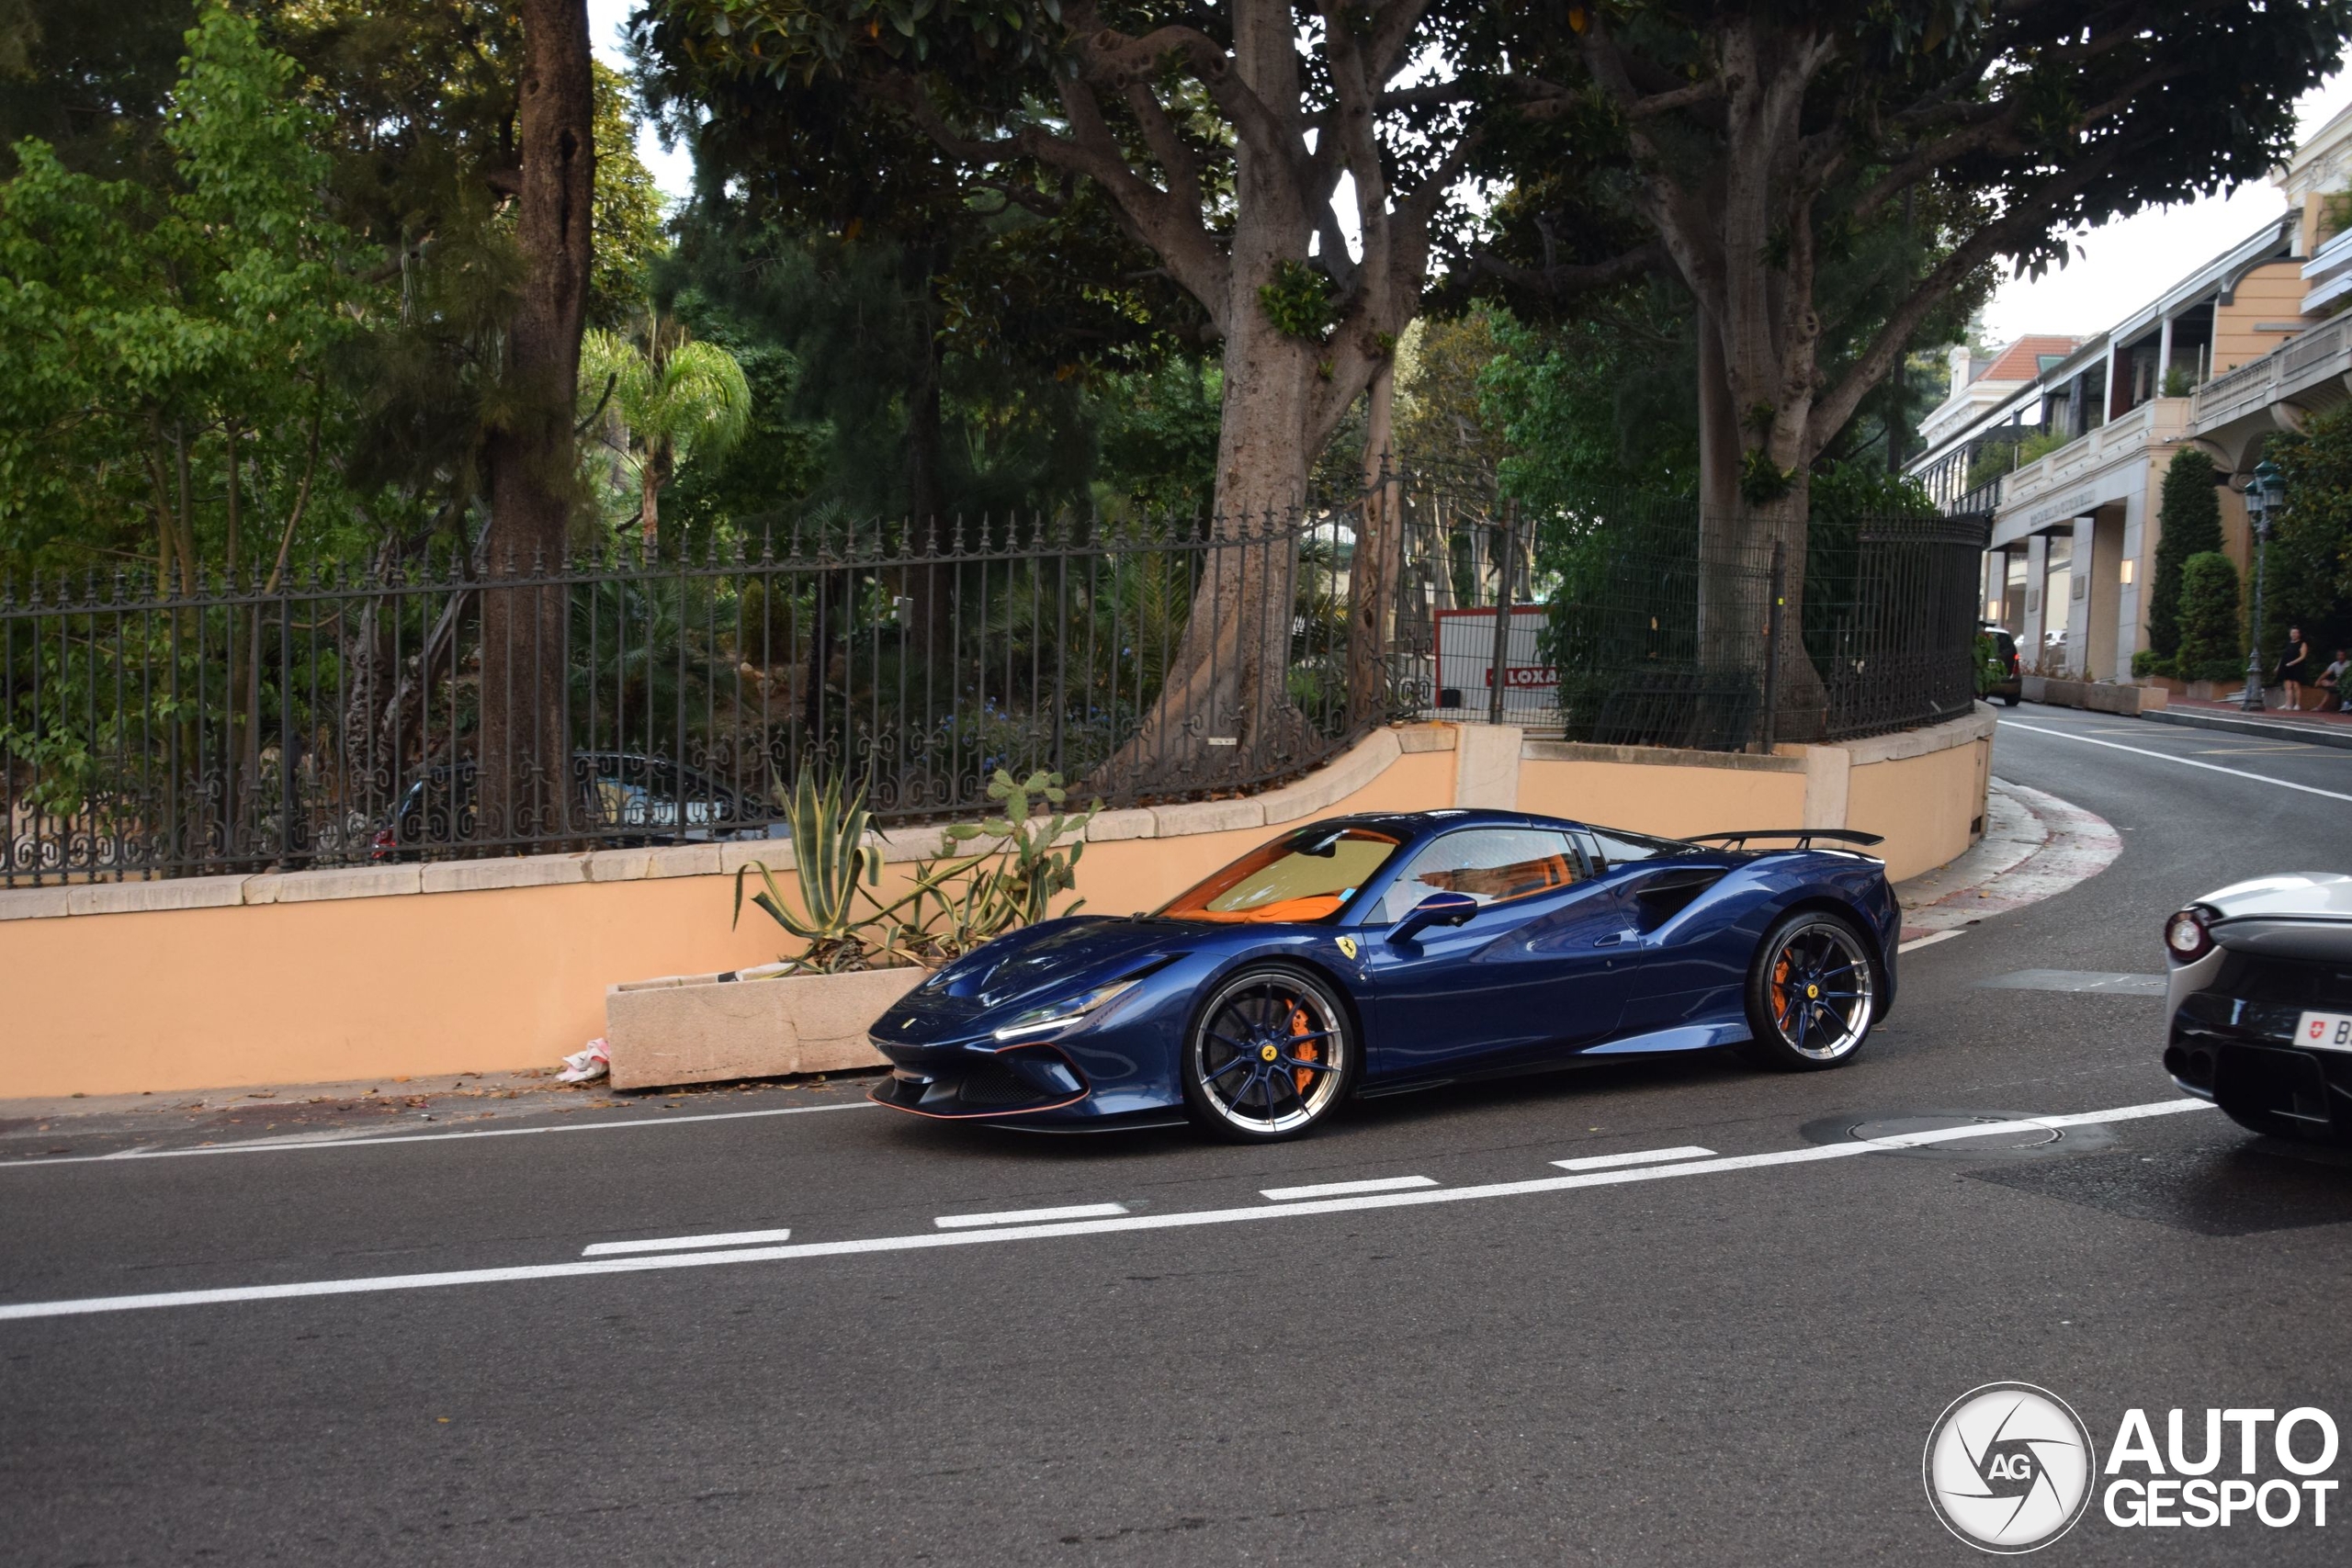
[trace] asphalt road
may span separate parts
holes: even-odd
[[[1973,1562],[1923,1499],[1921,1448],[1939,1412],[1976,1384],[2021,1379],[2065,1397],[2106,1451],[2127,1408],[2218,1407],[2325,1407],[2352,1433],[2352,1164],[2248,1137],[2209,1109],[1841,1157],[1855,1134],[2156,1105],[2177,1098],[2158,1066],[2160,1003],[2145,996],[1979,986],[2026,970],[2154,974],[2160,918],[2199,892],[2265,871],[2352,866],[2352,755],[2027,706],[2004,712],[1995,771],[2105,816],[2124,836],[2120,859],[2072,891],[1905,956],[1898,1010],[1849,1068],[1783,1077],[1714,1060],[1624,1066],[1364,1104],[1306,1142],[1250,1151],[1167,1134],[1060,1140],[927,1125],[864,1106],[848,1085],[514,1121],[562,1134],[355,1141],[328,1146],[122,1160],[23,1158],[0,1168],[0,1313],[11,1304],[217,1289],[230,1300],[93,1314],[0,1317],[0,1561],[28,1563],[1440,1563]],[[2097,1508],[2045,1561],[2342,1562],[2352,1498],[2323,1528],[2117,1529]],[[656,1246],[632,1272],[532,1274],[604,1243],[789,1230],[725,1263]],[[936,1218],[1117,1203],[1126,1213],[1102,1223],[942,1229]],[[1726,1157],[1565,1179],[1551,1161],[1692,1146]],[[1299,1207],[1262,1190],[1408,1176],[1441,1185]],[[365,1279],[409,1281],[353,1293],[237,1294]],[[517,1275],[425,1287],[411,1276],[505,1269]]]

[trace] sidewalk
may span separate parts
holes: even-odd
[[[2103,818],[2049,795],[1996,777],[1989,782],[1984,835],[1974,847],[1948,864],[1898,885],[1895,890],[1904,911],[1903,942],[1953,933],[1982,919],[2056,896],[2104,870],[2120,852],[2120,836]]]
[[[2250,739],[2282,739],[2342,749],[2352,749],[2352,713],[2329,713],[2269,710],[2247,715],[2233,701],[2173,698],[2165,708],[2145,711],[2139,716],[2152,721],[2232,733]]]

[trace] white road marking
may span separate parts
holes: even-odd
[[[854,1256],[1131,1231],[1163,1230],[1510,1197],[1823,1161],[2016,1132],[2110,1123],[2211,1108],[2206,1100],[2185,1098],[2122,1108],[1960,1127],[1768,1153],[1458,1188],[1442,1188],[1216,1210],[1121,1216],[985,1229],[962,1229],[859,1239],[501,1268],[0,1304],[0,1320],[39,1319],[136,1310],[279,1300],[681,1269],[795,1258]]]
[[[945,1229],[995,1227],[1123,1215],[1128,1213],[1125,1206],[1117,1201],[1030,1210],[957,1215],[945,1215],[935,1218],[934,1225]]]
[[[1438,1185],[1434,1179],[1417,1175],[1261,1190],[1261,1197],[1278,1202],[1374,1192],[1423,1189]]]
[[[2096,739],[2088,736],[2004,719],[1999,721],[2001,726],[2129,752],[2188,767],[2214,772],[2253,782],[2342,801],[2352,801],[2352,795],[2252,773],[2168,753]]]
[[[391,1145],[552,1134],[627,1130],[872,1108],[872,1102],[862,1099],[852,1102],[624,1121],[610,1121],[413,1134],[375,1135],[363,1132],[324,1139],[319,1134],[301,1134],[288,1138],[250,1140],[232,1144],[165,1149],[138,1148],[104,1155],[66,1156],[0,1162],[0,1169],[46,1168],[69,1164],[111,1162],[189,1156],[379,1146]]]
[[[1897,953],[1906,953],[1963,934],[1961,929],[1954,928],[1930,933],[1898,944]]]
[[[1599,1170],[1632,1166],[1714,1157],[1714,1151],[1703,1147],[1693,1145],[1557,1160],[1549,1162],[1559,1168],[1573,1171]]]
[[[791,1232],[786,1228],[592,1244],[582,1250],[584,1257],[666,1252],[700,1247],[723,1247],[782,1242],[789,1238]]]

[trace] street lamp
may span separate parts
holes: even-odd
[[[2265,707],[2260,649],[2263,637],[2265,568],[2271,514],[2283,500],[2286,487],[2281,471],[2267,459],[2256,466],[2245,491],[2245,500],[2253,537],[2256,579],[2254,596],[2249,656],[2242,705],[2243,712],[2261,712]]]

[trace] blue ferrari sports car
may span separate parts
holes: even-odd
[[[1880,861],[1857,852],[1875,836],[1830,830],[1747,831],[1680,841],[1515,812],[1458,809],[1329,818],[1281,834],[1151,914],[1059,918],[1008,934],[943,967],[876,1022],[871,1038],[895,1067],[872,1098],[914,1114],[1066,1132],[1191,1121],[1224,1137],[1260,1142],[1304,1134],[1346,1100],[1480,1077],[1546,1070],[1594,1060],[1736,1046],[1765,1066],[1815,1070],[1849,1062],[1893,1002],[1899,911]]]

